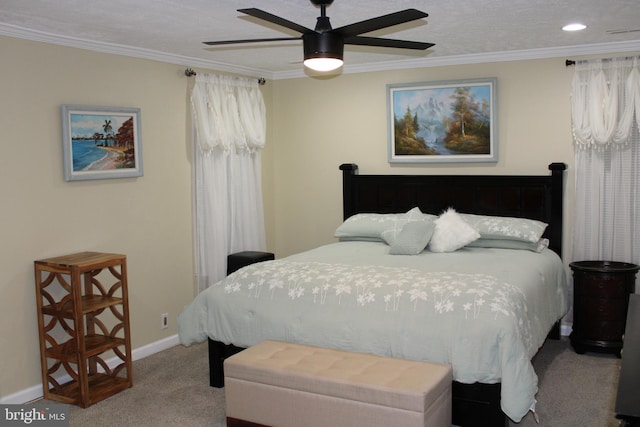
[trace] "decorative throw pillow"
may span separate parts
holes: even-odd
[[[431,239],[435,226],[435,222],[430,221],[415,221],[406,223],[396,235],[395,230],[388,230],[382,233],[382,237],[390,247],[389,253],[393,255],[415,255],[421,253],[425,248]]]
[[[418,207],[414,207],[400,217],[396,219],[388,229],[384,230],[381,236],[389,245],[390,240],[395,240],[398,236],[405,225],[411,222],[425,222],[423,221],[431,222],[437,218],[435,216],[427,214],[423,214]]]
[[[452,252],[461,248],[473,241],[479,239],[480,235],[477,230],[470,225],[453,209],[449,208],[435,220],[435,227],[432,238],[429,243],[429,249],[433,252]]]
[[[418,207],[414,207],[405,213],[403,219],[404,219],[408,222],[417,221],[422,221],[430,219],[434,219],[436,218],[431,215],[422,213],[420,209]]]

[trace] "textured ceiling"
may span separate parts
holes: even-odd
[[[214,40],[296,36],[296,32],[238,13],[236,9],[256,7],[312,29],[321,11],[307,0],[146,0],[0,0],[0,34],[76,47],[154,59],[196,67],[205,67],[273,78],[303,75],[302,41],[294,41],[210,47],[200,42]],[[435,47],[422,51],[354,46],[345,46],[345,73],[374,70],[506,60],[640,51],[640,0],[464,0],[452,1],[384,0],[336,0],[326,11],[334,28],[408,8],[415,8],[428,13],[429,18],[373,32],[367,35],[436,43]],[[561,26],[576,21],[588,24],[587,30],[575,33],[561,32]]]

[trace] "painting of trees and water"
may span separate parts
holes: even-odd
[[[490,80],[434,84],[427,84],[395,87],[391,86],[389,95],[391,119],[390,146],[390,161],[497,161],[497,155],[494,128],[495,100],[495,78]]]

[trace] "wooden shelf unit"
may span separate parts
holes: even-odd
[[[85,408],[133,385],[127,283],[126,255],[94,252],[84,252],[34,261],[43,390],[44,398],[77,405]],[[103,358],[107,355],[114,355],[115,366],[109,366]]]

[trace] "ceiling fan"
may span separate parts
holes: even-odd
[[[334,0],[309,0],[315,5],[321,8],[321,16],[317,18],[315,29],[310,29],[288,20],[256,8],[239,9],[238,12],[299,32],[302,36],[294,37],[282,37],[241,40],[209,41],[204,43],[211,46],[218,45],[303,39],[304,60],[304,65],[317,71],[329,71],[339,68],[343,63],[344,44],[424,50],[435,45],[431,43],[361,36],[361,34],[427,17],[427,13],[414,9],[408,9],[370,19],[333,29],[326,14],[326,7],[331,4]]]

